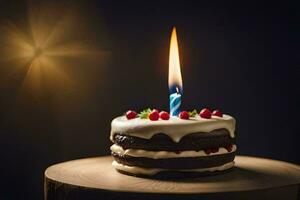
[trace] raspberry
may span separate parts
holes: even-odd
[[[187,111],[183,111],[179,113],[179,118],[184,119],[189,119],[189,113]]]
[[[149,116],[148,116],[151,121],[157,121],[159,118],[159,114],[157,110],[154,110],[150,112]]]
[[[212,114],[212,115],[220,117],[223,117],[223,113],[219,110],[214,110]]]
[[[199,114],[201,118],[210,119],[211,117],[211,111],[209,109],[205,108],[204,109],[203,108]]]
[[[229,145],[228,145],[225,147],[228,152],[231,152],[233,148],[233,145],[231,144]]]
[[[129,110],[126,112],[126,117],[128,120],[136,118],[137,114],[135,111]]]
[[[163,120],[169,120],[170,116],[168,112],[162,111],[159,113],[160,118]]]

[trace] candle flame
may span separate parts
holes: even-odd
[[[169,63],[169,74],[168,81],[170,92],[172,93],[177,92],[172,90],[175,90],[173,89],[178,90],[179,87],[179,91],[182,90],[182,79],[180,66],[179,53],[177,38],[176,29],[177,28],[173,27],[170,44]]]

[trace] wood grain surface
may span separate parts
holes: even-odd
[[[174,195],[181,196],[192,195],[196,197],[203,196],[210,194],[225,194],[231,198],[234,193],[240,194],[243,193],[252,198],[256,197],[250,194],[266,192],[257,197],[266,197],[271,194],[279,198],[282,195],[291,195],[286,199],[297,199],[298,189],[300,182],[300,167],[291,163],[261,158],[242,156],[237,156],[235,160],[236,164],[232,171],[223,174],[190,179],[166,180],[160,180],[140,178],[121,174],[115,171],[111,165],[112,159],[109,155],[104,157],[88,158],[60,163],[49,167],[45,172],[45,199],[72,199],[70,198],[57,198],[64,195],[70,196],[70,191],[77,190],[94,191],[98,190],[98,193],[116,194],[117,193],[151,195]],[[57,194],[59,186],[64,194]],[[288,196],[282,196],[283,199]]]

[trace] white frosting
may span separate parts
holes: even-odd
[[[121,164],[115,161],[113,161],[112,164],[113,165],[115,169],[121,170],[130,173],[135,174],[154,175],[162,171],[174,171],[193,172],[207,172],[222,171],[230,168],[234,166],[234,161],[230,162],[220,166],[213,167],[207,168],[191,169],[179,170],[175,170],[155,168],[145,168],[134,166],[129,166]]]
[[[147,139],[149,139],[154,135],[158,133],[164,133],[170,137],[174,142],[179,142],[181,138],[188,134],[192,133],[203,132],[210,132],[217,129],[227,129],[229,132],[231,137],[234,138],[235,126],[235,119],[228,115],[223,115],[223,117],[214,116],[210,119],[205,119],[198,116],[191,118],[188,120],[184,120],[177,117],[172,117],[168,120],[164,120],[152,121],[148,119],[143,119],[137,118],[129,120],[125,116],[121,116],[114,119],[111,124],[111,132],[110,139],[112,140],[115,133],[117,133],[129,135]]]
[[[232,150],[231,152],[228,152],[225,148],[221,147],[218,152],[214,153],[206,154],[203,150],[199,151],[183,151],[177,154],[177,153],[170,151],[151,151],[136,149],[128,149],[124,150],[121,146],[115,144],[110,147],[111,151],[120,155],[123,156],[128,155],[126,156],[141,157],[145,157],[155,159],[170,158],[189,157],[193,157],[210,156],[214,155],[225,154],[233,152],[235,152],[237,148],[236,145],[233,145]]]

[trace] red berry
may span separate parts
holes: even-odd
[[[228,145],[224,148],[226,148],[228,152],[231,152],[233,148],[233,145],[231,144],[229,145]]]
[[[150,112],[149,116],[148,116],[151,121],[157,121],[159,119],[159,115],[158,111],[154,110]]]
[[[205,108],[201,110],[199,114],[201,118],[203,118],[210,119],[211,117],[211,111],[209,109]]]
[[[223,117],[223,113],[219,110],[214,110],[212,114],[212,115],[220,117]]]
[[[136,118],[137,114],[135,111],[129,110],[126,112],[126,115],[127,119],[130,119],[128,120]]]
[[[212,148],[211,151],[213,153],[217,153],[219,150],[219,148]]]
[[[160,118],[163,120],[169,120],[170,116],[168,112],[162,111],[159,113]]]
[[[211,153],[212,153],[211,149],[205,149],[205,151],[204,149],[205,153],[209,155]]]
[[[183,111],[179,113],[179,118],[184,119],[189,119],[189,113],[187,111]]]

